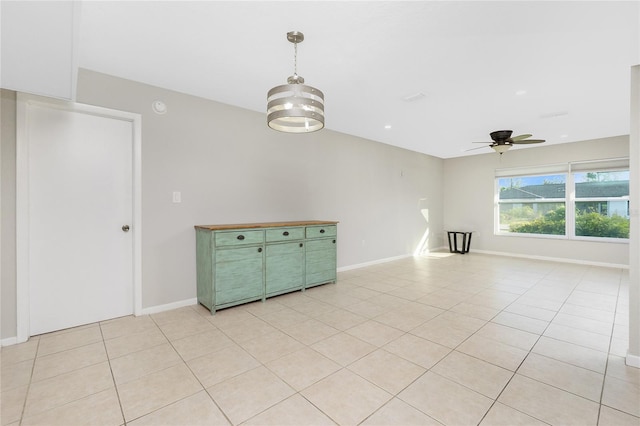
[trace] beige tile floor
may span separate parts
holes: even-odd
[[[324,425],[612,425],[640,425],[640,370],[624,365],[628,331],[628,272],[614,269],[471,254],[463,255],[438,254],[406,259],[339,273],[339,282],[217,312],[215,317],[198,305],[143,317],[126,317],[31,338],[27,343],[1,348],[1,425],[10,425]]]

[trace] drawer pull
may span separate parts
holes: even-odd
[[[336,242],[335,238],[333,241],[334,245]]]
[[[263,249],[262,248],[258,248],[258,252],[261,253]]]
[[[302,247],[303,247],[303,243],[300,243],[299,246]]]
[[[289,234],[289,232],[288,231],[284,231],[282,235],[284,236],[288,236]]]
[[[238,235],[237,238],[239,240],[244,240],[245,238],[245,236],[243,235]]]
[[[326,230],[322,229],[318,232],[323,233],[325,233],[325,231]]]

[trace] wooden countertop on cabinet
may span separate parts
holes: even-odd
[[[296,221],[274,222],[253,223],[233,224],[203,225],[196,225],[195,228],[209,230],[213,231],[218,230],[238,229],[259,228],[286,227],[289,226],[304,226],[327,225],[334,225],[340,222],[337,221],[306,220],[308,221]]]

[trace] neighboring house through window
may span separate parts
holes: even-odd
[[[629,236],[629,180],[628,159],[616,159],[590,162],[573,163],[539,167],[534,169],[496,170],[495,219],[495,234],[504,235],[516,234],[520,235],[551,236],[578,239],[604,239],[627,240]]]

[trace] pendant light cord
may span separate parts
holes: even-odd
[[[294,43],[294,76],[297,76],[297,44],[299,43]]]

